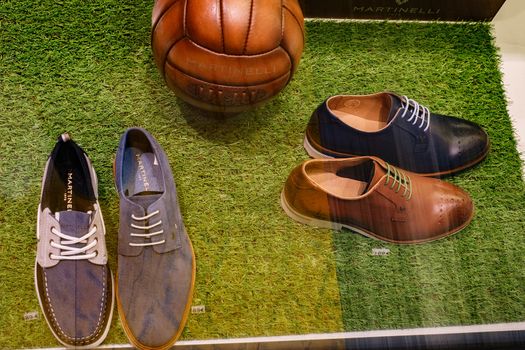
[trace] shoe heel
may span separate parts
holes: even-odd
[[[300,223],[319,228],[324,228],[336,230],[342,230],[343,226],[342,224],[337,223],[329,221],[321,220],[309,217],[299,213],[292,208],[287,202],[283,191],[281,194],[281,206],[287,215],[295,221]]]
[[[322,159],[331,159],[334,158],[330,156],[320,152],[312,146],[308,140],[307,136],[304,136],[303,146],[307,153],[311,158]]]

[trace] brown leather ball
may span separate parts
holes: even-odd
[[[304,18],[297,0],[157,0],[154,6],[152,16],[152,47],[156,63],[167,84],[180,98],[197,107],[214,112],[239,112],[266,101],[274,96],[286,86],[298,66],[304,45]]]

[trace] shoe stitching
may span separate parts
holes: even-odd
[[[97,322],[97,326],[94,333],[85,337],[78,338],[72,337],[65,333],[61,327],[56,317],[54,310],[52,306],[51,301],[49,294],[46,272],[44,270],[44,278],[46,294],[47,304],[48,307],[51,312],[53,319],[53,323],[55,324],[62,336],[75,342],[88,343],[92,339],[96,339],[103,329],[102,324],[102,316],[104,308],[104,304],[106,301],[106,269],[104,269],[103,274],[103,288],[102,292],[103,296],[101,303],[100,308],[99,318]]]

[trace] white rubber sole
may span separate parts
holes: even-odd
[[[335,230],[339,231],[345,228],[352,231],[362,235],[379,241],[383,241],[363,230],[351,226],[330,221],[323,220],[310,217],[304,215],[294,210],[287,202],[283,192],[281,192],[281,206],[287,215],[294,220],[300,223],[308,225],[319,228],[323,228]]]
[[[292,208],[287,202],[283,192],[281,192],[281,206],[287,215],[297,222],[308,225],[320,228],[326,228],[336,230],[341,230],[344,225],[328,221],[312,218],[299,213]]]
[[[330,156],[329,156],[320,152],[313,147],[308,140],[306,134],[303,142],[303,146],[309,156],[313,158],[320,159],[330,159],[335,158]]]

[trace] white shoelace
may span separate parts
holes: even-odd
[[[130,235],[135,237],[150,238],[156,235],[163,234],[163,229],[157,231],[148,233],[136,233],[132,232]],[[147,231],[158,226],[162,224],[161,219],[155,223],[147,226],[140,226],[133,223],[131,225],[132,228]],[[155,215],[159,214],[159,210],[155,211],[142,217],[138,217],[133,214],[131,216],[133,220],[138,221],[148,220]],[[156,242],[142,243],[129,243],[130,246],[151,246],[165,243],[164,239]]]
[[[420,105],[420,104],[413,100],[408,98],[407,96],[403,96],[402,101],[402,107],[404,110],[403,115],[402,113],[401,118],[404,118],[408,111],[410,106],[414,107],[412,113],[407,120],[408,122],[412,122],[413,126],[417,124],[418,120],[422,120],[418,127],[421,128],[425,125],[424,131],[427,131],[430,125],[430,113],[428,108]]]
[[[97,256],[97,251],[86,255],[86,251],[96,246],[98,242],[95,238],[91,243],[87,244],[89,237],[96,233],[97,229],[95,226],[87,233],[81,237],[75,237],[62,233],[52,226],[51,232],[61,238],[60,243],[57,243],[51,240],[51,247],[60,249],[60,255],[51,254],[50,258],[54,260],[84,260],[93,258]],[[84,246],[79,248],[70,246],[77,244],[85,244]]]

